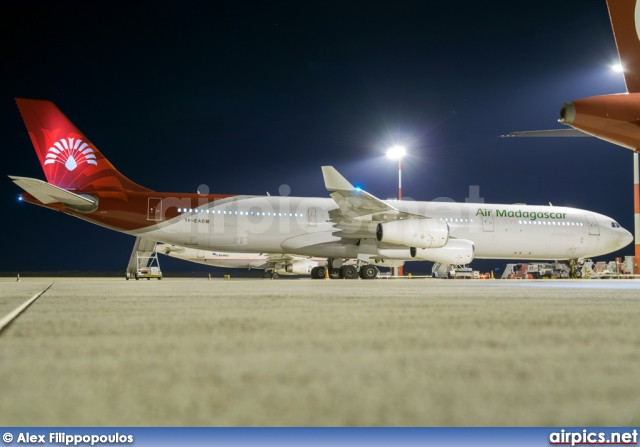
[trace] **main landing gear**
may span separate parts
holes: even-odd
[[[325,278],[327,267],[323,266],[318,266],[311,269],[311,278],[314,279],[321,279]]]
[[[311,271],[311,279],[322,279],[326,277],[327,271],[330,279],[356,279],[358,276],[363,279],[373,279],[377,277],[379,273],[378,267],[369,264],[357,265],[351,264],[338,266],[334,265],[339,263],[329,258],[327,266],[322,266],[314,267]]]
[[[277,279],[279,278],[279,274],[274,270],[265,270],[262,277],[269,279],[267,278]]]

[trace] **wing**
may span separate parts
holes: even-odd
[[[516,137],[591,137],[593,136],[583,132],[576,129],[553,129],[551,130],[525,131],[521,131],[511,132],[506,134],[499,136],[503,138]]]
[[[374,238],[376,233],[377,224],[396,220],[413,219],[425,219],[429,217],[399,211],[398,209],[361,189],[355,187],[348,181],[332,166],[323,166],[322,170],[326,188],[338,206],[338,208],[329,212],[329,217],[338,231],[333,233],[334,236],[351,239]]]

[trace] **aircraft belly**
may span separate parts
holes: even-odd
[[[287,238],[286,240],[282,242],[281,247],[284,252],[291,253],[297,253],[302,249],[311,246],[327,243],[335,243],[341,240],[340,238],[332,235],[332,232],[321,232],[300,234],[296,236]]]
[[[493,232],[479,231],[467,231],[452,228],[451,235],[457,238],[468,239],[474,242],[475,250],[474,259],[520,259],[524,260],[533,259],[568,259],[578,257],[580,251],[577,247],[575,234],[558,232],[554,233],[548,232],[546,228],[521,228],[517,226],[508,226],[497,223]],[[582,241],[587,244],[593,241]]]
[[[340,242],[336,242],[332,243],[326,243],[308,246],[302,246],[296,250],[295,254],[305,256],[311,256],[323,258],[349,258],[354,259],[358,257],[358,246],[354,245],[346,245]]]

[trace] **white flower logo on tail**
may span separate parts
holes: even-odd
[[[97,165],[96,157],[92,148],[80,139],[70,138],[64,138],[53,144],[48,150],[45,159],[44,165],[56,163],[62,163],[69,171],[73,171],[78,165],[84,162],[88,164]]]

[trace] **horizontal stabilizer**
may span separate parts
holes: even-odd
[[[551,130],[523,131],[509,132],[511,133],[499,136],[503,138],[512,137],[590,137],[592,136],[576,129],[553,129]]]
[[[38,179],[14,176],[9,176],[13,182],[44,204],[49,204],[57,202],[78,207],[90,207],[96,205],[96,201],[89,198],[78,195]]]

